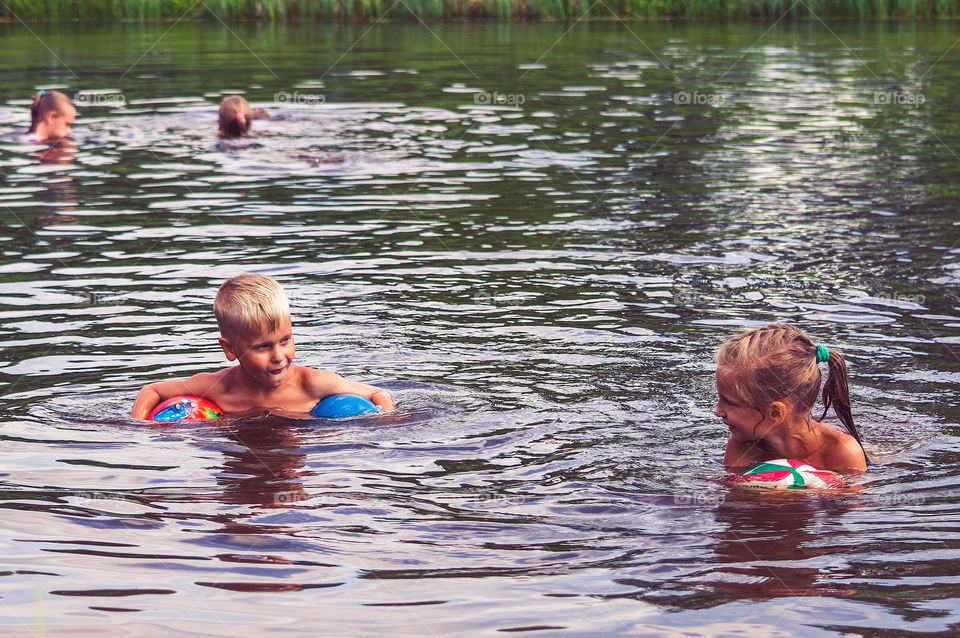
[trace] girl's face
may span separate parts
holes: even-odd
[[[740,399],[734,394],[732,389],[724,380],[730,377],[718,368],[716,378],[716,383],[718,398],[715,414],[728,426],[731,438],[740,441],[748,441],[755,440],[761,437],[764,431],[762,424],[766,420],[763,414]]]
[[[47,126],[46,131],[46,138],[63,138],[68,136],[70,132],[70,128],[74,122],[76,115],[76,110],[74,106],[67,104],[62,112],[51,111],[44,117],[44,122]]]

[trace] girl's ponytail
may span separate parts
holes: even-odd
[[[40,107],[41,101],[46,97],[46,92],[43,90],[36,92],[31,105],[31,125],[28,133],[32,133],[35,132],[41,118]]]
[[[828,365],[828,374],[822,390],[822,398],[824,405],[824,411],[820,418],[822,422],[828,410],[832,406],[836,415],[863,450],[865,458],[867,457],[860,437],[853,420],[850,404],[847,367],[844,359],[839,353],[833,350],[829,350]]]

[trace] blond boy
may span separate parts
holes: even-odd
[[[295,349],[288,300],[282,287],[271,278],[255,274],[242,274],[228,280],[221,285],[214,302],[214,311],[220,331],[219,342],[228,361],[238,360],[240,364],[211,373],[198,373],[188,378],[174,379],[150,384],[141,389],[132,408],[132,417],[145,420],[155,405],[169,398],[182,395],[197,395],[212,401],[228,414],[243,412],[253,409],[278,409],[307,413],[321,400],[329,395],[345,393],[361,395],[388,411],[396,406],[389,392],[380,388],[347,380],[332,372],[292,365]]]

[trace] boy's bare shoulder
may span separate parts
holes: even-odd
[[[234,368],[228,368],[214,372],[200,372],[183,379],[184,389],[179,393],[201,396],[208,398],[219,397],[230,392],[233,385],[230,380],[233,376],[231,372]]]
[[[190,377],[190,379],[205,380],[210,380],[222,378],[228,374],[233,368],[224,368],[213,372],[200,372],[195,374]]]
[[[203,372],[197,373],[188,378],[186,381],[192,385],[197,384],[213,384],[219,382],[221,383],[225,381],[229,378],[232,368],[226,368],[215,372]]]
[[[295,373],[299,375],[301,385],[309,394],[314,395],[326,389],[342,378],[338,375],[330,371],[300,366],[293,366]]]

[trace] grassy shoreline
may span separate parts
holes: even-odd
[[[268,20],[361,20],[387,17],[393,20],[439,19],[452,20],[486,19],[490,20],[595,18],[702,18],[719,17],[739,19],[780,18],[785,12],[789,18],[950,18],[960,15],[960,0],[582,0],[205,0],[201,2],[194,0],[6,0],[0,6],[0,21],[15,22],[23,20],[121,20],[129,21],[191,19]]]

